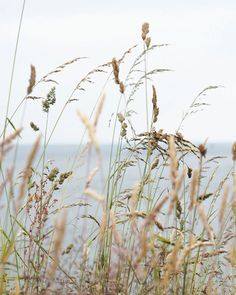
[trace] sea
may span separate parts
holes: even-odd
[[[89,176],[96,170],[96,174],[90,181],[89,188],[102,196],[106,196],[108,185],[108,173],[111,163],[115,163],[116,155],[115,151],[111,154],[112,145],[101,145],[99,154],[93,149],[86,149],[85,146],[71,145],[48,145],[44,154],[42,147],[41,147],[33,164],[35,176],[35,181],[39,186],[42,173],[45,179],[52,169],[56,167],[62,173],[72,171],[72,174],[59,189],[53,193],[53,203],[50,209],[50,216],[49,227],[56,220],[57,213],[61,213],[63,208],[67,211],[70,236],[67,240],[72,240],[72,236],[80,237],[86,234],[87,230],[93,228],[95,232],[101,218],[102,210],[101,202],[84,194],[84,190]],[[232,145],[228,143],[209,143],[207,146],[207,152],[206,156],[203,160],[203,173],[201,194],[213,194],[223,184],[232,182],[233,163],[232,159],[231,150]],[[0,181],[3,182],[3,174],[6,176],[12,167],[14,168],[13,182],[13,187],[7,186],[7,190],[3,190],[0,200],[0,204],[1,212],[7,214],[7,199],[6,195],[10,193],[13,199],[17,199],[18,189],[22,179],[22,174],[27,163],[28,156],[32,147],[29,145],[20,145],[16,148],[14,147],[6,156],[2,164],[2,173]],[[115,191],[112,192],[116,199],[120,199],[123,205],[128,202],[125,198],[133,187],[139,183],[141,178],[143,167],[143,161],[140,166],[134,163],[136,159],[132,158],[127,159],[128,151],[124,149],[123,154],[119,159],[127,166],[126,172],[120,175]],[[162,173],[160,170],[157,174],[161,173],[161,180],[155,193],[155,196],[161,196],[168,192],[169,178],[170,173],[167,165]],[[193,170],[199,168],[199,161],[194,155],[187,157],[186,162],[189,168]],[[204,203],[205,208],[209,208],[211,201],[211,196]],[[221,199],[219,197],[215,203],[216,209],[220,207]],[[45,190],[51,186],[49,181],[45,186]],[[36,193],[33,188],[28,195]],[[3,216],[6,214],[1,214],[1,224],[3,224]],[[142,210],[146,209],[144,201]],[[157,152],[152,156],[158,156]],[[42,162],[45,168],[42,170]]]

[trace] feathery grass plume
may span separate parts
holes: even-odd
[[[85,187],[85,189],[89,188],[92,181],[96,174],[98,170],[98,169],[96,166],[89,174],[86,180]]]
[[[178,172],[178,163],[176,149],[175,143],[174,136],[170,136],[169,139],[169,149],[168,151],[170,159],[170,173],[172,186],[171,197],[171,199],[168,214],[172,214],[171,213],[176,203],[176,207],[180,209],[180,204],[178,198],[178,190],[180,189],[182,182],[183,179],[185,175],[186,171],[183,171],[182,175],[179,180],[180,181],[177,180]],[[177,185],[178,182],[178,187]]]
[[[100,202],[104,202],[105,201],[105,197],[104,196],[99,194],[95,191],[91,189],[87,188],[84,190],[84,194]]]
[[[174,207],[175,204],[176,208],[176,214],[177,218],[180,218],[181,212],[182,214],[182,209],[181,204],[179,200],[178,194],[186,175],[187,175],[187,170],[188,169],[184,168],[181,174],[177,180],[175,185],[175,189],[171,192],[172,197],[169,209],[169,214],[171,213]]]
[[[147,35],[149,32],[149,23],[145,22],[144,24],[143,22],[142,29],[142,35],[141,36],[143,40],[145,40],[147,36]]]
[[[169,139],[169,149],[170,165],[171,179],[172,187],[174,190],[176,183],[176,181],[178,173],[177,168],[178,170],[178,162],[177,158],[176,149],[175,143],[174,136],[170,136]]]
[[[11,144],[12,141],[18,136],[19,136],[23,129],[24,128],[20,128],[16,130],[13,133],[8,136],[3,140],[0,143],[0,149],[1,149],[5,146]]]
[[[134,268],[137,268],[139,264],[146,255],[148,251],[150,246],[148,242],[148,239],[147,232],[143,229],[140,234],[140,243],[139,252],[137,257],[135,261],[134,262]]]
[[[205,242],[199,241],[191,240],[189,244],[182,249],[178,259],[177,262],[177,270],[180,270],[182,264],[186,257],[190,255],[191,251],[197,248],[202,247],[215,246],[215,244],[214,242],[204,241]]]
[[[114,74],[115,83],[119,85],[120,84],[119,75],[119,64],[116,59],[117,58],[113,58],[112,61],[113,74]]]
[[[13,293],[10,294],[12,295],[20,295],[21,293],[19,281],[18,277],[15,281],[15,288]]]
[[[164,293],[166,289],[171,275],[176,273],[179,271],[177,263],[179,252],[181,248],[182,244],[182,237],[179,237],[177,241],[176,240],[175,245],[171,252],[168,255],[166,259],[166,264],[164,268],[165,272],[161,283]]]
[[[166,196],[161,199],[146,217],[140,231],[140,239],[139,237],[140,243],[140,250],[136,259],[134,263],[134,267],[137,267],[138,265],[145,256],[149,248],[148,241],[148,235],[147,237],[148,230],[152,223],[156,224],[156,219],[155,221],[156,216],[160,210],[166,202],[168,200],[168,196]]]
[[[158,213],[159,213],[161,209],[164,205],[168,199],[168,196],[166,196],[162,198],[156,205],[149,214],[148,214],[144,224],[143,227],[144,228],[148,226],[153,222],[155,222],[155,218]]]
[[[223,226],[223,223],[225,211],[227,204],[228,197],[229,191],[229,185],[226,185],[225,189],[224,190],[223,197],[222,199],[220,208],[219,213],[219,221]]]
[[[235,268],[236,266],[236,248],[234,244],[231,244],[226,257],[225,258],[231,265],[231,267]]]
[[[0,141],[0,164],[2,163],[4,156],[11,148],[11,144],[14,139],[18,136],[20,136],[20,134],[22,130],[22,128],[20,128],[16,130],[11,134],[4,139],[5,140]]]
[[[153,123],[157,122],[157,118],[159,114],[159,108],[157,106],[157,95],[156,90],[154,85],[152,85],[153,94],[152,98],[153,112]]]
[[[132,229],[135,230],[137,229],[137,225],[135,221],[135,217],[134,213],[137,207],[139,196],[141,188],[140,183],[138,183],[138,184],[134,186],[131,193],[130,203],[130,207],[131,219],[132,217],[131,221]]]
[[[236,142],[235,142],[232,147],[232,157],[233,161],[236,161]]]
[[[196,202],[196,194],[198,189],[199,181],[199,170],[194,170],[193,173],[191,184],[190,197],[190,201],[189,210],[192,210]]]
[[[103,209],[102,217],[101,219],[99,231],[99,237],[100,245],[100,249],[102,249],[104,245],[105,239],[104,239],[106,231],[107,225],[107,214],[108,216],[107,210]]]
[[[212,278],[213,280],[212,276],[214,275],[210,275],[210,276],[207,281],[206,287],[205,287],[204,291],[206,295],[217,294],[217,293],[212,290],[214,290],[213,285]]]
[[[39,127],[35,124],[32,122],[30,122],[30,127],[35,131],[39,131]]]
[[[122,245],[122,238],[118,231],[117,232],[116,225],[116,220],[114,211],[111,208],[110,212],[111,222],[112,230],[114,238],[116,245],[120,248]]]
[[[22,179],[19,191],[18,200],[19,201],[23,199],[21,198],[24,198],[26,186],[27,186],[27,183],[32,172],[31,167],[33,163],[33,159],[34,160],[39,147],[41,136],[38,136],[34,144],[28,157],[26,165],[24,169],[24,173]]]
[[[208,219],[201,204],[197,202],[195,202],[195,206],[197,207],[199,214],[200,217],[202,221],[207,234],[210,241],[214,241],[214,235],[213,230],[208,221]]]
[[[94,123],[93,122],[95,129],[97,126],[98,122],[100,115],[101,115],[105,100],[106,97],[104,93],[101,97],[101,99],[99,101],[98,106],[96,110],[95,116]]]
[[[88,130],[90,141],[91,144],[93,144],[96,150],[99,151],[99,147],[96,137],[96,133],[94,124],[91,124],[87,116],[83,114],[78,110],[77,113],[80,118],[82,122]]]
[[[34,65],[31,65],[31,71],[30,75],[29,84],[27,90],[27,95],[28,95],[32,92],[34,85],[35,87],[36,79],[36,69]]]
[[[62,251],[62,244],[65,232],[66,226],[66,214],[64,213],[60,221],[59,222],[59,217],[55,222],[55,232],[54,237],[52,254],[53,260],[50,267],[48,271],[47,278],[48,276],[49,281],[53,279],[55,275],[57,267],[58,267],[59,263],[60,257],[59,257]]]

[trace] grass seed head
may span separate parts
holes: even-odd
[[[200,144],[198,147],[200,153],[202,157],[205,157],[207,152],[207,150],[204,144]]]
[[[115,80],[116,85],[117,84],[120,84],[119,75],[119,64],[116,59],[117,58],[113,58],[112,61],[113,72]]]
[[[36,79],[36,69],[34,65],[31,65],[31,71],[30,75],[29,84],[27,90],[27,95],[28,95],[32,92],[34,85],[35,87]]]
[[[39,131],[39,127],[35,124],[33,123],[35,122],[30,122],[30,127],[35,131]]]
[[[143,40],[145,40],[147,36],[147,35],[149,32],[149,23],[145,22],[144,24],[143,22],[142,29],[142,35],[141,36]]]

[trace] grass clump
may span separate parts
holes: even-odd
[[[124,79],[120,79],[125,62],[128,58],[132,59],[132,53],[137,46],[132,47],[126,51],[120,59],[116,58],[90,71],[77,84],[66,101],[49,133],[50,107],[57,103],[55,85],[44,97],[32,96],[32,92],[36,93],[38,84],[43,83],[57,84],[56,80],[51,77],[82,58],[77,58],[63,64],[36,82],[36,68],[31,65],[31,71],[27,93],[9,120],[20,110],[23,103],[40,100],[42,104],[42,111],[46,113],[44,132],[37,138],[28,155],[24,169],[16,176],[15,166],[5,169],[6,156],[12,150],[16,160],[18,143],[13,144],[21,136],[21,127],[8,135],[9,122],[6,120],[0,144],[1,182],[0,186],[1,206],[0,241],[0,294],[189,294],[235,294],[235,272],[236,260],[235,237],[236,214],[235,143],[232,149],[233,167],[220,182],[213,185],[217,170],[208,168],[210,164],[218,163],[220,157],[208,158],[207,147],[205,143],[198,146],[188,140],[179,132],[186,117],[205,103],[199,100],[201,95],[217,86],[207,87],[197,96],[184,116],[175,134],[170,134],[158,128],[159,108],[157,91],[152,79],[155,74],[168,71],[168,69],[148,69],[147,64],[148,56],[154,50],[166,44],[152,45],[149,35],[149,23],[144,23],[141,30],[142,49],[133,59]],[[103,155],[97,134],[100,118],[105,102],[104,88],[93,110],[88,116],[80,110],[76,111],[84,127],[84,131],[71,167],[63,172],[52,162],[46,161],[50,140],[68,104],[74,101],[73,96],[76,91],[84,91],[96,73],[106,75],[105,87],[110,80],[120,87],[117,92],[119,97],[111,124],[113,128],[112,142],[109,148],[109,162],[103,174]],[[146,129],[141,132],[137,132],[133,123],[132,101],[139,92],[144,96],[146,107]],[[90,157],[95,150],[96,162],[89,166],[81,185],[76,188],[76,199],[64,198],[65,191],[70,189],[73,179],[80,175],[79,161]],[[132,175],[136,175],[136,182],[131,185],[126,181]],[[44,130],[31,121],[30,126],[35,131]],[[149,91],[153,94],[149,98]]]

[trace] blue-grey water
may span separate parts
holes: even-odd
[[[107,191],[107,177],[109,166],[111,145],[101,145],[101,157],[97,158],[95,150],[87,150],[83,152],[83,147],[79,147],[75,145],[49,145],[44,156],[41,148],[39,151],[33,165],[40,175],[42,174],[42,161],[48,168],[43,172],[48,173],[52,168],[57,167],[61,173],[69,171],[73,171],[73,175],[66,181],[60,189],[54,192],[53,197],[56,200],[54,206],[50,208],[52,218],[51,223],[58,208],[66,207],[70,207],[68,219],[68,225],[71,227],[70,232],[73,232],[73,236],[80,237],[84,235],[90,226],[89,221],[96,231],[96,224],[93,220],[89,219],[89,215],[96,216],[100,220],[101,214],[101,204],[95,200],[84,195],[83,191],[85,187],[88,174],[97,166],[98,172],[91,182],[90,188],[105,196]],[[231,145],[226,143],[213,143],[207,145],[207,156],[204,160],[204,164],[205,170],[203,174],[202,185],[201,193],[213,193],[232,168]],[[21,174],[27,162],[27,158],[31,150],[31,146],[18,146],[17,150],[13,149],[6,157],[3,162],[2,168],[6,176],[6,171],[14,165],[14,184],[13,197],[17,199],[17,183],[21,182]],[[121,174],[116,190],[112,192],[112,180],[110,184],[110,190],[117,199],[127,204],[127,200],[125,196],[133,186],[139,182],[142,176],[143,162],[140,160],[140,167],[136,164],[127,168],[125,174]],[[168,192],[168,187],[171,183],[168,181],[169,173],[169,167],[166,167],[163,173],[159,169],[156,176],[161,175],[161,179],[160,183],[156,184],[157,189],[152,189],[151,194],[157,198]],[[198,158],[189,155],[186,159],[187,165],[192,169],[198,168]],[[3,213],[6,206],[5,191],[0,199],[0,205]],[[120,159],[121,161],[130,154],[125,149]],[[205,208],[209,207],[211,200],[210,197],[204,204]],[[88,206],[78,206],[78,203],[88,203]],[[220,204],[220,198],[216,203],[217,208]],[[142,206],[145,210],[145,199]],[[115,152],[113,155],[113,163],[115,158]],[[135,161],[135,157],[128,160]],[[215,159],[212,161],[206,162],[209,159]],[[212,181],[209,182],[213,173]],[[37,177],[38,181],[40,181],[40,176]]]

